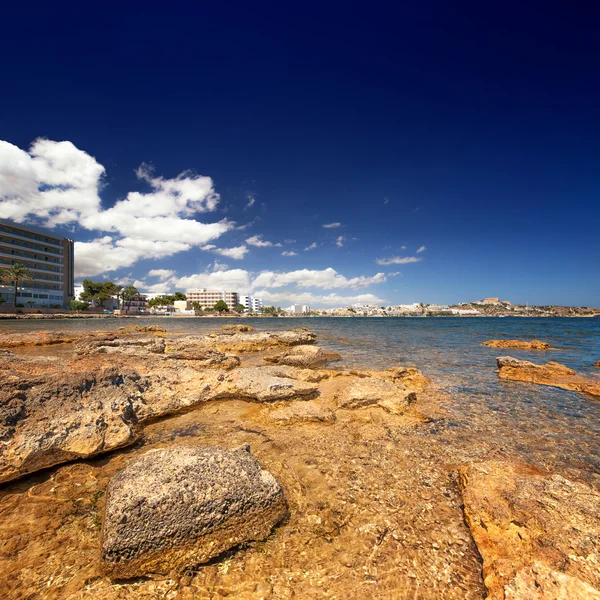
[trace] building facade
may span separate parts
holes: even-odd
[[[33,274],[33,280],[19,282],[16,303],[28,307],[66,307],[74,297],[74,241],[54,235],[40,229],[26,227],[0,219],[0,269],[7,269],[16,263],[21,263]],[[7,305],[12,305],[14,301],[14,285],[0,283],[0,293],[7,301]]]
[[[295,314],[306,314],[311,312],[311,307],[307,305],[303,305],[295,304],[288,309],[290,313]]]
[[[240,298],[240,304],[244,306],[247,311],[251,309],[255,312],[261,312],[263,305],[262,299],[253,296],[245,295],[240,295],[239,300]]]
[[[228,309],[233,311],[240,303],[240,298],[238,292],[224,291],[212,291],[204,289],[192,290],[186,291],[186,297],[192,304],[197,302],[202,308],[213,308],[218,301],[223,300],[227,305]]]

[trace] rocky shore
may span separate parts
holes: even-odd
[[[600,597],[600,494],[574,472],[555,474],[511,456],[493,457],[493,448],[486,441],[457,443],[435,432],[452,400],[418,369],[402,366],[381,370],[343,368],[343,357],[318,346],[317,335],[307,330],[257,332],[244,323],[202,336],[168,334],[159,326],[121,328],[117,332],[0,334],[0,571],[0,598],[99,598],[378,598],[535,599]],[[547,375],[531,375],[537,365],[499,358],[501,377],[546,383]],[[575,373],[559,371],[571,386],[584,385]]]

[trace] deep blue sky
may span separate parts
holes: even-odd
[[[600,8],[593,3],[431,2],[391,3],[186,3],[107,3],[92,8],[88,3],[37,3],[2,7],[0,139],[26,150],[37,137],[70,141],[107,169],[100,195],[106,209],[133,190],[148,191],[133,172],[143,162],[153,164],[156,174],[170,179],[188,168],[212,178],[221,200],[217,211],[195,217],[206,223],[227,217],[242,225],[258,218],[248,230],[231,230],[212,244],[236,247],[255,234],[283,247],[251,248],[243,260],[218,259],[233,268],[253,272],[334,269],[348,278],[400,271],[402,275],[359,289],[311,290],[316,294],[371,294],[391,302],[457,302],[497,295],[515,302],[600,305]],[[211,270],[215,256],[196,248],[164,258],[142,260],[107,275],[145,280],[149,269],[171,269],[180,277]],[[417,264],[379,265],[376,258],[421,257]],[[70,235],[80,242],[97,238],[100,234],[77,228]],[[330,221],[343,224],[335,230],[321,227]],[[314,241],[320,245],[313,251],[302,250]],[[297,256],[281,256],[283,250],[297,251]],[[257,201],[244,211],[250,194]]]

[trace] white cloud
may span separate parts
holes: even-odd
[[[233,269],[224,271],[216,271],[209,273],[202,273],[173,279],[172,281],[176,288],[184,290],[203,288],[214,290],[222,290],[237,291],[241,293],[247,293],[250,289],[250,276],[247,270],[240,269]]]
[[[109,232],[114,235],[76,244],[76,273],[89,276],[131,265],[141,258],[160,258],[203,245],[234,228],[235,224],[226,220],[213,223],[203,223],[192,218],[196,213],[215,211],[220,198],[214,191],[212,178],[186,171],[171,179],[155,176],[150,166],[143,164],[136,172],[138,178],[150,186],[150,193],[131,192],[108,209],[102,210],[99,194],[105,170],[94,158],[67,141],[59,142],[37,139],[27,152],[0,140],[0,217],[20,222],[32,222],[48,227],[75,224],[91,231]]]
[[[245,210],[247,210],[254,206],[256,199],[252,194],[247,194],[247,197],[248,201],[245,207]]]
[[[376,262],[381,265],[404,264],[414,263],[419,262],[422,260],[420,257],[392,257],[386,258],[377,259]]]
[[[244,258],[248,251],[248,249],[245,245],[241,245],[241,246],[229,248],[211,248],[214,252],[223,256],[236,260],[240,260]]]
[[[389,203],[390,200],[389,197],[385,196],[387,197],[384,197],[384,205]]]
[[[343,247],[345,238],[342,236],[338,236],[338,237],[336,240],[336,245],[339,247]]]
[[[252,283],[254,287],[276,288],[288,285],[295,285],[301,288],[309,288],[311,287],[325,289],[348,288],[356,288],[365,287],[369,285],[381,283],[386,281],[386,277],[384,273],[378,273],[371,277],[360,276],[349,279],[339,273],[332,268],[328,268],[323,270],[313,270],[303,269],[289,272],[279,273],[271,271],[264,271],[257,276]]]
[[[296,240],[292,239],[286,239],[283,241],[287,244],[292,244],[296,242]]]
[[[426,246],[422,245],[424,246],[419,247],[416,252],[419,253],[421,253],[425,251],[426,250]]]
[[[274,243],[262,239],[262,235],[255,235],[246,239],[246,243],[253,246],[260,247],[281,247],[281,243]]]
[[[312,242],[310,245],[305,248],[304,247],[304,251],[310,251],[316,248],[317,248],[318,244],[316,242]]]
[[[386,274],[386,277],[392,277],[399,276],[403,276],[402,272],[398,271],[394,272],[391,272]]]
[[[219,262],[217,259],[213,264],[212,269],[214,271],[225,271],[229,269],[229,265],[224,263]]]
[[[158,277],[162,281],[163,281],[172,277],[175,275],[175,271],[167,269],[153,269],[148,272],[147,277]]]
[[[318,295],[308,292],[281,292],[273,293],[266,290],[256,290],[254,295],[263,299],[264,304],[270,304],[281,305],[287,303],[293,303],[306,304],[315,307],[323,306],[334,307],[342,307],[357,303],[386,305],[387,301],[372,294],[363,294],[352,296],[343,296],[333,293],[326,295]]]
[[[281,253],[283,257],[284,256],[288,257],[297,256],[297,253],[293,251],[284,251]]]
[[[339,222],[331,222],[333,223],[323,224],[322,226],[323,228],[332,229],[341,227],[342,224]]]

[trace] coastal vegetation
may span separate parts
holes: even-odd
[[[30,281],[34,279],[32,272],[22,264],[16,261],[11,267],[7,269],[5,268],[0,270],[0,280],[5,283],[13,285],[13,306],[17,308],[17,302],[18,288],[21,283],[25,281]]]

